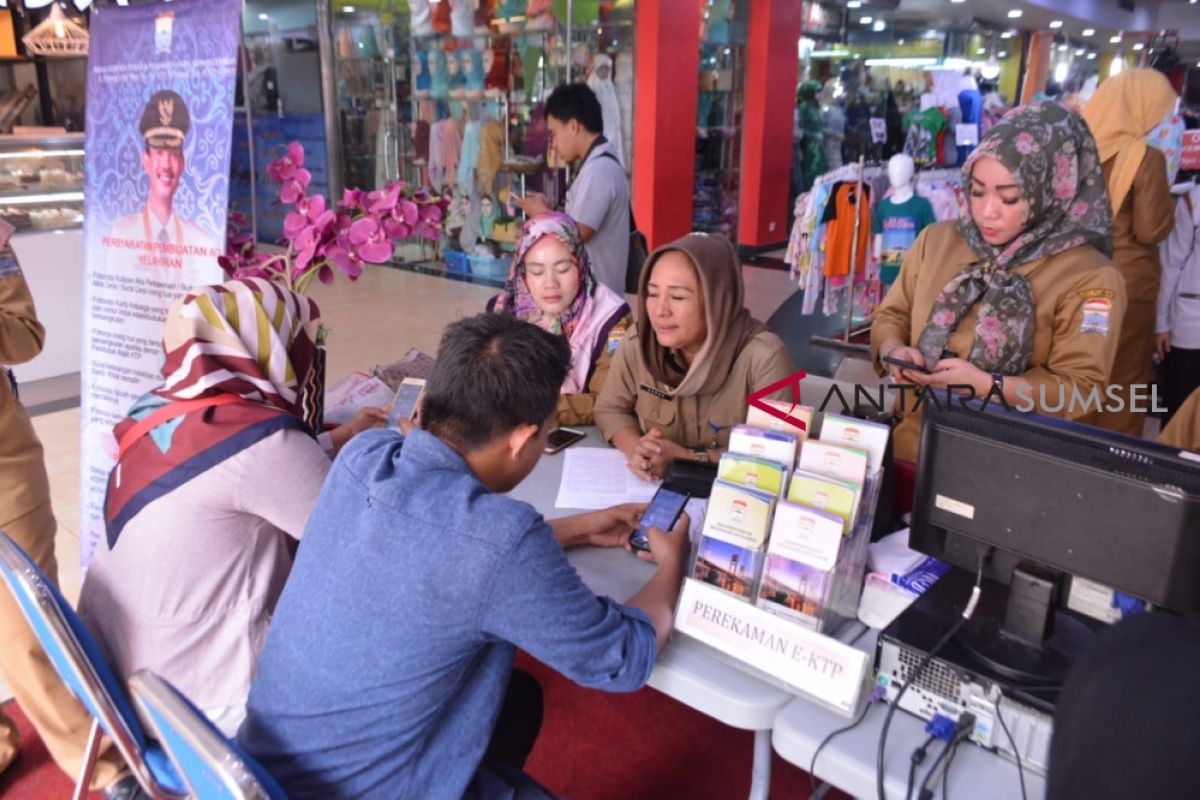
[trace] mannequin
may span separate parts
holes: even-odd
[[[431,11],[427,0],[410,0],[409,4],[410,12],[410,25],[411,35],[415,37],[424,37],[433,36],[435,32],[433,27]]]
[[[823,124],[823,142],[828,170],[834,170],[840,168],[843,163],[842,148],[845,137],[846,117],[836,99],[836,80],[830,80],[825,83],[820,96]]]
[[[491,196],[485,194],[480,199],[480,234],[483,239],[491,239],[494,225],[498,215],[495,202]]]
[[[610,144],[619,162],[624,166],[625,160],[621,130],[621,111],[612,77],[612,60],[608,55],[599,54],[593,58],[591,72],[588,77],[587,84],[594,92],[601,106],[603,122],[603,134]]]
[[[469,49],[462,52],[462,69],[465,80],[464,98],[474,100],[482,98],[484,91],[484,72],[482,66],[482,59],[480,53],[475,50]]]
[[[429,61],[429,55],[427,51],[418,49],[412,63],[412,69],[414,80],[413,96],[419,98],[425,98],[430,95],[431,83]]]
[[[474,35],[487,35],[490,31],[490,25],[495,9],[495,0],[474,0]]]
[[[979,137],[979,124],[982,118],[983,98],[975,78],[969,74],[962,76],[961,87],[958,97],[958,104],[962,114],[962,124],[967,125],[974,125],[976,129],[976,141]],[[958,146],[958,163],[962,164],[974,149],[974,145]]]
[[[464,96],[465,90],[465,82],[461,67],[460,54],[455,51],[447,52],[445,57],[448,77],[448,96],[453,99],[460,99]]]
[[[451,32],[454,37],[463,38],[471,36],[473,32],[476,7],[478,0],[443,0],[443,2],[449,2],[451,19]]]
[[[926,198],[915,195],[913,184],[915,165],[911,157],[903,153],[893,156],[888,163],[888,176],[892,191],[891,195],[878,203],[875,210],[872,225],[874,235],[874,255],[880,266],[880,283],[886,288],[896,281],[904,255],[924,228],[936,221],[932,206]]]
[[[507,65],[508,61],[507,49],[499,47],[487,47],[482,53],[482,66],[485,77],[485,95],[490,98],[500,98],[507,93],[509,86]]]
[[[450,80],[446,53],[439,49],[431,52],[431,91],[430,96],[434,99],[446,99],[449,95]]]

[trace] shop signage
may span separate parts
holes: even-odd
[[[847,715],[854,714],[867,679],[869,661],[866,653],[759,608],[722,591],[687,578],[680,597],[675,620],[677,630],[732,656]]]
[[[872,139],[872,143],[883,144],[887,142],[887,133],[886,120],[882,118],[871,117],[869,121]]]
[[[1183,133],[1180,165],[1182,169],[1191,170],[1196,170],[1200,169],[1200,130],[1190,130]]]
[[[107,478],[117,453],[112,430],[139,397],[161,381],[159,364],[165,312],[189,287],[221,281],[223,275],[216,258],[224,252],[234,97],[243,0],[179,0],[165,6],[102,7],[93,13],[87,83],[84,320],[84,359],[82,367],[82,444],[80,556],[84,568],[103,532],[103,507]]]
[[[815,36],[820,37],[836,36],[839,31],[842,11],[841,9],[808,0],[802,4],[802,14],[803,20],[801,29],[804,36],[811,38]]]

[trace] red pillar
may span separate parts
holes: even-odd
[[[633,203],[639,228],[646,234],[652,248],[687,234],[691,229],[694,181],[694,156],[699,73],[700,7],[698,0],[660,0],[636,3],[636,70],[634,141]]]
[[[794,101],[799,62],[798,47],[802,24],[801,4],[795,0],[757,0],[751,5],[747,54],[738,240],[741,246],[753,247],[785,241],[791,172]]]

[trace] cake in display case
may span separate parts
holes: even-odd
[[[65,134],[0,136],[0,216],[19,230],[54,230],[80,227],[83,221],[84,149],[84,134]]]

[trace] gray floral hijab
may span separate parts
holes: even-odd
[[[985,371],[1017,376],[1027,369],[1034,336],[1034,299],[1027,280],[1010,270],[1086,244],[1112,256],[1112,216],[1095,141],[1082,117],[1055,102],[1041,102],[1013,110],[989,131],[963,167],[964,196],[956,229],[979,259],[954,277],[938,295],[917,345],[930,365],[940,359],[948,338],[967,311],[979,302],[977,330],[969,361]],[[971,215],[969,198],[972,170],[981,158],[994,158],[1012,173],[1029,207],[1029,216],[1020,235],[1006,245],[988,245]]]

